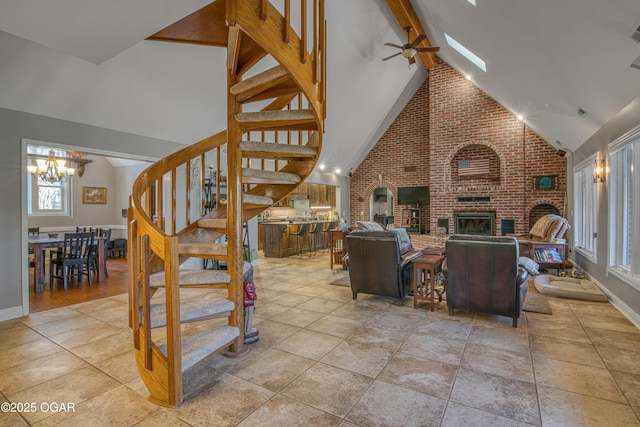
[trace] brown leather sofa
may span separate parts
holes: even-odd
[[[476,236],[472,235],[453,235],[446,241],[446,297],[450,316],[454,316],[454,308],[470,311],[507,316],[513,318],[512,325],[516,328],[527,290],[527,271],[518,266],[519,249],[517,240],[513,237]]]
[[[413,283],[413,260],[422,254],[418,251],[414,251],[412,247],[409,249],[401,244],[400,235],[392,231],[355,230],[346,236],[346,242],[348,255],[345,259],[349,273],[353,299],[357,299],[357,293],[364,293],[398,298],[401,305],[408,289],[412,289]]]

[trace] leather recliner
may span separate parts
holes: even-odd
[[[408,289],[412,289],[413,283],[413,259],[421,255],[421,252],[410,250],[403,252],[401,241],[398,233],[391,231],[378,231],[356,230],[346,236],[346,241],[348,256],[345,260],[348,268],[353,298],[357,299],[357,293],[364,293],[398,298],[401,305]]]
[[[518,265],[519,249],[517,240],[513,237],[503,237],[464,235],[453,235],[446,241],[446,297],[450,316],[454,316],[454,308],[511,317],[513,327],[517,327],[517,322],[522,309],[527,290],[527,278],[528,272]]]

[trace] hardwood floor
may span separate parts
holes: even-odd
[[[128,269],[127,264],[127,259],[107,259],[107,266],[109,277],[101,282],[95,282],[89,287],[86,276],[80,284],[75,278],[70,282],[66,291],[63,289],[62,280],[55,280],[52,289],[49,283],[45,283],[43,292],[34,293],[33,287],[33,274],[30,270],[30,295],[29,299],[30,311],[32,313],[51,309],[125,293],[128,291],[127,286]]]

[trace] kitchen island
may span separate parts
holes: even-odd
[[[287,257],[295,254],[295,249],[296,239],[289,239],[289,232],[295,232],[304,224],[311,224],[310,228],[313,229],[313,224],[317,224],[324,229],[328,221],[313,219],[295,219],[293,220],[259,220],[258,225],[261,232],[261,237],[262,249],[265,257],[276,257],[278,258]],[[313,244],[311,235],[309,233],[305,239],[307,243]]]

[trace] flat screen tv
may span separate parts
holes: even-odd
[[[398,187],[398,205],[425,205],[429,204],[429,186],[418,186],[414,187]]]

